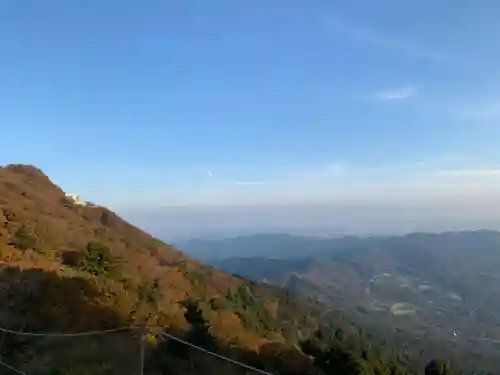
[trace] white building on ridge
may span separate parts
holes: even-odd
[[[70,193],[65,193],[66,197],[70,199],[74,204],[85,206],[89,205],[89,202],[84,201],[79,195],[74,194]]]

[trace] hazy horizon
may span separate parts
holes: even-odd
[[[361,235],[382,235],[403,234],[413,232],[440,232],[450,230],[461,230],[500,229],[500,201],[475,202],[450,199],[436,202],[421,202],[369,203],[357,202],[336,204],[256,205],[240,205],[226,206],[220,205],[152,208],[121,210],[117,211],[125,218],[161,239],[175,241],[203,237],[227,237],[243,235],[267,233],[282,233],[300,235],[325,236],[350,234]]]

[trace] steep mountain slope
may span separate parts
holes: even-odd
[[[403,333],[410,340],[420,341],[428,346],[435,342],[447,349],[446,358],[456,357],[459,362],[461,356],[466,355],[467,363],[494,369],[500,366],[497,355],[500,333],[500,233],[491,231],[473,231],[435,234],[418,233],[400,237],[319,239],[312,240],[310,248],[302,239],[296,243],[306,246],[304,250],[305,256],[285,259],[247,258],[232,258],[212,261],[212,264],[222,269],[260,281],[264,281],[286,287],[296,294],[314,297],[334,309],[343,311],[364,326],[377,326]],[[247,238],[232,239],[233,251],[238,252],[237,242],[241,240],[243,249],[247,248]],[[275,241],[267,247],[261,242],[260,253],[277,248]],[[203,246],[216,248],[216,243],[212,241]],[[319,242],[322,248],[317,252]]]
[[[10,165],[0,169],[0,327],[21,331],[48,332],[73,332],[104,329],[139,323],[144,320],[151,333],[146,355],[146,373],[199,374],[237,374],[244,373],[233,366],[162,339],[162,332],[169,332],[221,353],[271,371],[278,371],[282,374],[327,374],[333,368],[348,366],[350,373],[400,371],[407,360],[391,347],[383,353],[368,346],[371,342],[366,334],[340,314],[326,311],[322,305],[308,300],[294,299],[278,288],[254,283],[193,261],[174,249],[127,223],[106,208],[80,202],[68,196],[37,168],[23,165]],[[139,358],[137,332],[121,331],[100,336],[57,338],[22,337],[3,332],[0,338],[0,359],[30,374],[126,374],[137,373]],[[298,341],[307,342],[306,355]]]

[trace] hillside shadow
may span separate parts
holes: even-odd
[[[96,287],[83,278],[73,277],[61,277],[55,273],[39,269],[31,269],[23,270],[11,267],[0,270],[0,303],[2,307],[3,313],[0,317],[0,324],[15,329],[19,329],[27,331],[80,331],[102,329],[114,327],[125,324],[114,309],[102,305],[102,296]]]
[[[18,331],[33,332],[84,332],[109,329],[128,325],[123,318],[111,307],[105,305],[105,298],[98,289],[87,280],[77,277],[62,277],[53,272],[49,272],[41,269],[22,269],[11,267],[0,269],[0,327]],[[137,345],[138,341],[131,332],[118,332],[97,336],[75,337],[26,337],[3,332],[0,335],[0,354],[3,361],[30,374],[87,374],[91,372],[95,374],[130,374],[136,372],[138,356]]]
[[[183,303],[186,310],[185,315],[186,320],[190,325],[190,330],[183,332],[165,332],[196,346],[247,365],[270,373],[284,375],[314,375],[319,374],[310,358],[295,348],[279,343],[271,343],[261,346],[258,353],[234,346],[230,347],[217,341],[210,331],[210,326],[204,318],[201,310],[196,301],[188,300]],[[222,358],[218,358],[171,338],[166,338],[148,353],[147,372],[153,374],[208,374],[230,375],[259,373]]]
[[[201,374],[212,375],[227,375],[260,374],[255,371],[199,351],[171,339],[167,339],[148,352],[146,363],[146,373],[153,375],[167,374],[174,375],[182,374],[189,375]],[[211,351],[220,355],[242,363],[246,365],[272,374],[287,375],[317,375],[321,374],[310,359],[296,349],[277,343],[266,344],[261,347],[258,353],[238,347],[231,347],[214,342],[208,345]],[[186,341],[193,337],[188,333],[184,334],[177,332],[177,337],[181,336]]]
[[[40,269],[23,269],[7,267],[0,270],[0,327],[23,332],[85,332],[126,326],[128,322],[116,312],[117,306],[106,306],[104,296],[98,288],[87,280],[79,277],[62,277],[55,273]],[[31,375],[74,374],[136,374],[139,370],[139,341],[137,333],[127,331],[96,336],[64,338],[50,337],[24,337],[0,332],[0,354],[3,361]],[[260,369],[283,375],[312,374],[310,361],[298,351],[280,344],[265,344],[258,353],[235,347],[227,347],[219,343],[208,333],[206,323],[197,316],[198,310],[187,308],[186,316],[192,323],[192,330],[169,332],[201,347]],[[221,374],[248,374],[255,373],[171,340],[167,340],[154,347],[148,347],[146,353],[145,374]]]
[[[100,290],[88,280],[80,277],[62,277],[55,273],[39,269],[22,270],[18,268],[10,267],[0,270],[0,327],[24,332],[81,332],[110,329],[128,325],[127,319],[116,312],[121,306],[114,306]],[[0,357],[2,361],[30,375],[109,375],[113,374],[132,375],[140,372],[140,347],[137,332],[126,331],[95,336],[63,338],[31,337],[18,336],[7,333],[0,333]],[[318,351],[312,358],[295,348],[279,343],[270,343],[262,346],[258,353],[238,347],[229,347],[218,342],[210,333],[210,328],[202,316],[199,307],[187,302],[185,317],[192,329],[186,331],[168,332],[200,347],[270,373],[282,375],[315,375],[336,373],[353,375],[365,373],[363,365],[373,370],[402,374],[404,372],[394,372],[378,361],[364,362],[339,349]],[[161,340],[155,345],[148,345],[146,349],[145,375],[200,375],[221,375],[256,374],[253,370],[243,369],[235,364],[202,352],[171,339]],[[345,372],[331,372],[343,367]]]

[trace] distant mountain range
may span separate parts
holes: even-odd
[[[436,234],[424,233],[415,233],[403,236],[362,238],[358,237],[326,238],[302,237],[283,235],[260,235],[209,241],[191,241],[180,248],[194,256],[211,257],[211,262],[215,267],[262,282],[273,283],[287,288],[294,293],[315,298],[336,310],[342,310],[361,323],[383,329],[405,332],[415,339],[445,343],[486,361],[495,357],[500,343],[500,231],[463,231]]]
[[[337,233],[321,236],[303,236],[280,233],[261,233],[263,234],[246,235],[221,238],[201,238],[174,242],[175,246],[187,254],[198,259],[208,261],[238,257],[250,258],[255,257],[276,258],[280,258],[302,257],[306,255],[332,251],[335,249],[349,249],[360,241],[362,237],[352,236],[348,236]]]

